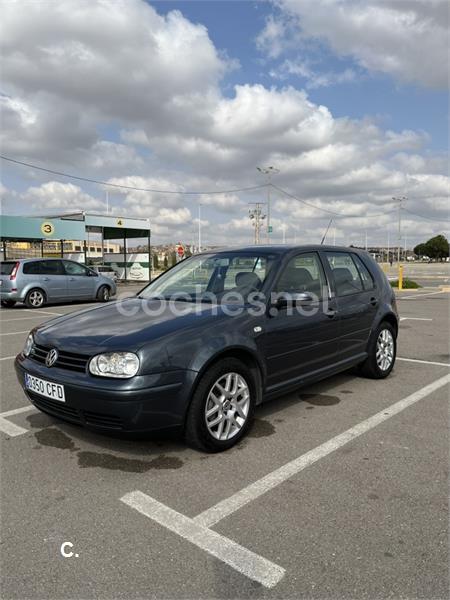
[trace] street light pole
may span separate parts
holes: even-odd
[[[201,250],[201,206],[202,206],[200,202],[198,205],[198,251],[200,254]]]
[[[397,254],[398,264],[400,264],[401,258],[401,247],[402,243],[401,230],[401,212],[403,207],[402,204],[403,201],[407,200],[407,196],[401,196],[399,197],[394,197],[392,198],[393,200],[398,202],[398,250]]]
[[[276,167],[270,166],[265,168],[261,167],[257,167],[258,171],[266,176],[267,180],[267,243],[270,244],[271,222],[271,176],[280,172]]]

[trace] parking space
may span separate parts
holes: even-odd
[[[412,291],[399,294],[400,326],[398,361],[390,378],[374,382],[345,373],[259,407],[251,434],[232,450],[219,455],[207,455],[188,449],[174,436],[133,439],[100,435],[56,421],[29,406],[14,376],[11,357],[20,351],[29,329],[52,317],[79,309],[80,305],[58,305],[35,311],[17,308],[0,311],[1,381],[0,437],[2,445],[3,597],[8,598],[212,598],[307,598],[446,597],[448,591],[447,432],[450,365],[448,342],[449,293]],[[72,557],[63,558],[60,550],[62,542],[71,542]]]

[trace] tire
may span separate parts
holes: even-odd
[[[16,302],[17,301],[11,300],[2,300],[1,303],[2,306],[7,308],[11,308],[15,306]]]
[[[368,348],[368,357],[360,367],[360,374],[366,377],[374,379],[382,379],[387,377],[391,372],[395,364],[397,345],[395,328],[390,323],[383,321],[373,333],[369,341]]]
[[[27,307],[32,309],[36,308],[40,308],[45,305],[46,299],[45,293],[40,288],[34,288],[28,292],[25,298],[24,302]]]
[[[97,300],[101,302],[107,302],[109,301],[111,296],[110,292],[110,288],[106,285],[102,285],[99,289],[97,293]]]
[[[197,449],[211,453],[227,450],[239,442],[246,433],[253,417],[256,394],[256,385],[254,376],[242,361],[232,358],[226,358],[212,365],[204,374],[198,384],[193,395],[187,414],[184,432],[184,437],[187,444]],[[220,385],[225,390],[237,389],[235,398],[228,398],[219,392]],[[220,434],[220,423],[213,425],[220,417],[223,424]],[[212,393],[220,402],[214,402],[211,397]],[[213,412],[207,417],[206,410]],[[240,409],[236,410],[236,399]],[[230,409],[224,411],[224,406]]]

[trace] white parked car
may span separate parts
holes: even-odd
[[[118,280],[118,276],[116,272],[112,267],[108,266],[95,266],[91,268],[100,275],[107,277],[111,279],[116,282]]]

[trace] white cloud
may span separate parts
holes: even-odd
[[[327,107],[313,103],[306,92],[290,86],[268,88],[260,84],[243,83],[223,94],[220,79],[235,64],[214,46],[204,26],[191,23],[176,10],[162,17],[151,6],[140,0],[88,3],[66,0],[56,3],[28,3],[26,10],[18,3],[4,3],[2,18],[2,152],[26,161],[127,186],[165,190],[163,194],[136,190],[110,189],[110,206],[117,213],[151,218],[152,231],[160,240],[195,236],[198,201],[204,203],[204,238],[211,243],[249,242],[253,237],[245,203],[265,200],[266,190],[197,197],[173,194],[169,191],[234,189],[265,182],[255,166],[274,165],[281,169],[274,182],[299,197],[320,207],[361,215],[377,212],[408,184],[412,210],[440,216],[446,193],[446,158],[429,156],[424,149],[429,140],[424,132],[386,130],[371,118],[359,120],[334,116]],[[104,210],[104,190],[98,190],[101,201],[83,191],[82,184],[60,184],[37,172],[30,188],[28,171],[9,166],[15,177],[24,179],[19,189],[29,188],[23,197],[29,208]],[[305,237],[321,234],[328,214],[292,201],[282,205],[283,196],[274,192],[274,237],[280,236],[279,226],[289,217],[289,227]],[[272,18],[270,34],[258,42],[263,48],[285,35],[287,43],[298,42],[293,26],[301,12],[286,1],[283,5],[289,24],[279,28]],[[285,66],[305,79],[310,87],[328,84],[336,74],[321,73],[300,59]],[[420,2],[408,5],[426,31],[437,25],[434,16],[426,22],[426,7]],[[366,4],[349,1],[349,28],[354,27],[356,7],[365,16]],[[313,24],[326,23],[324,2],[318,0]],[[367,226],[384,237],[384,220],[366,219]],[[355,222],[340,222],[339,229],[351,235]],[[308,21],[302,18],[303,35],[316,35]],[[343,4],[339,2],[328,3],[330,18]],[[335,26],[353,39],[351,29],[344,29],[339,16]],[[401,11],[386,1],[379,10]],[[281,56],[283,46],[273,49],[273,55]],[[369,42],[377,30],[369,27]],[[379,6],[370,0],[368,7]],[[363,36],[354,37],[362,44]],[[353,75],[342,73],[344,79]]]
[[[62,183],[55,181],[50,181],[40,186],[35,186],[31,187],[22,195],[22,199],[29,204],[33,209],[46,210],[58,210],[62,212],[69,212],[77,210],[104,210],[105,206],[104,202],[86,193],[79,187],[70,183]]]
[[[448,0],[277,0],[276,4],[283,11],[278,20],[271,19],[259,37],[265,42],[261,47],[271,56],[280,56],[283,50],[292,45],[292,39],[297,38],[297,44],[304,44],[306,39],[325,41],[339,56],[352,56],[364,69],[386,73],[403,82],[412,82],[431,88],[448,89],[448,51],[449,47],[448,26]],[[294,33],[286,35],[287,30]]]
[[[272,68],[269,74],[275,79],[283,80],[294,75],[299,78],[305,80],[305,85],[307,89],[314,89],[338,84],[349,83],[355,81],[357,77],[355,70],[348,68],[340,72],[322,72],[312,69],[306,60],[298,59],[299,60],[286,59],[280,66]]]

